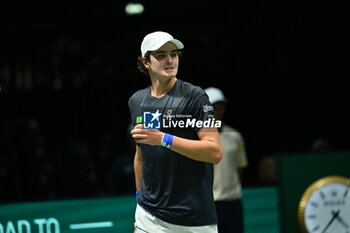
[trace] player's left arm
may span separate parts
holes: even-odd
[[[207,162],[215,164],[219,163],[222,158],[222,149],[219,134],[217,128],[203,128],[198,130],[197,134],[200,140],[192,140],[174,136],[173,143],[171,148],[172,150],[181,154],[189,158],[200,161]]]

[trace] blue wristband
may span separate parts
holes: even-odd
[[[138,191],[136,191],[136,200],[139,196],[140,192]]]
[[[167,148],[171,148],[171,147],[173,143],[174,136],[170,134],[164,133],[161,144],[160,145]]]

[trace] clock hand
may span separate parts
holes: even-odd
[[[349,227],[349,225],[344,221],[342,217],[338,215],[336,218],[347,230]],[[333,212],[332,210],[332,214],[335,214],[334,210]]]
[[[336,212],[332,211],[333,216],[326,226],[325,227],[322,232],[323,233],[327,232],[326,231],[333,222],[337,217],[339,215],[340,211],[340,210]]]

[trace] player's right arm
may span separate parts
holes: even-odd
[[[135,180],[136,190],[139,191],[141,190],[142,171],[142,154],[141,147],[137,145],[136,146],[136,150],[134,158],[134,168]]]

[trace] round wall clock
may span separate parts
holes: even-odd
[[[298,207],[298,218],[299,224],[303,233],[350,233],[350,179],[342,176],[327,176],[318,180],[309,186],[303,194]]]

